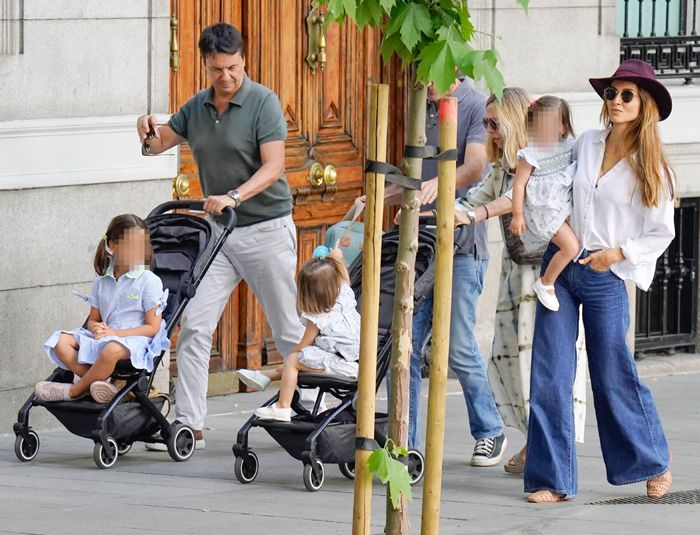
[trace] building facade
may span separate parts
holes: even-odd
[[[145,215],[156,205],[175,196],[198,196],[196,167],[186,146],[158,157],[142,158],[135,130],[135,117],[148,112],[166,116],[206,83],[195,45],[200,29],[221,19],[240,27],[244,35],[249,76],[278,92],[288,124],[287,174],[295,199],[294,217],[299,228],[300,263],[306,259],[331,223],[337,221],[362,189],[365,84],[368,79],[391,83],[393,135],[389,152],[394,163],[400,156],[406,92],[405,80],[395,64],[383,65],[378,58],[379,35],[330,24],[325,35],[327,65],[314,68],[307,61],[310,34],[321,32],[308,0],[210,0],[200,2],[159,0],[98,1],[0,0],[0,204],[4,208],[0,223],[0,430],[10,431],[16,412],[35,382],[51,371],[40,344],[54,329],[82,324],[86,313],[83,303],[71,296],[71,289],[87,290],[93,277],[91,258],[111,216],[125,211]],[[629,290],[634,313],[631,337],[639,351],[686,350],[697,346],[697,277],[700,171],[700,87],[686,83],[698,74],[695,1],[632,2],[623,0],[531,0],[527,14],[512,0],[471,0],[469,4],[479,33],[478,46],[499,48],[506,84],[525,87],[534,94],[554,93],[572,103],[576,132],[599,127],[600,100],[586,79],[612,73],[622,57],[640,57],[653,63],[674,97],[674,113],[661,126],[662,136],[676,171],[682,200],[678,215],[678,237],[660,263],[654,287],[648,295]],[[211,393],[237,389],[231,371],[237,367],[272,364],[280,360],[253,294],[244,285],[233,294],[217,333],[210,385]],[[497,222],[490,226],[492,259],[479,311],[478,339],[487,356],[490,352],[502,244]],[[36,410],[36,427],[55,425]],[[315,162],[326,172],[316,176],[309,172]]]

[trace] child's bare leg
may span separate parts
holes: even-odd
[[[73,335],[66,333],[61,333],[58,342],[54,348],[54,352],[60,361],[71,371],[78,376],[81,377],[89,370],[90,366],[86,364],[82,364],[78,363],[78,351],[79,347],[76,339]]]
[[[541,278],[543,285],[553,286],[559,276],[571,261],[575,258],[579,251],[579,243],[575,234],[569,225],[565,221],[551,240],[559,249],[552,258],[547,268]]]
[[[71,397],[75,398],[83,394],[89,390],[91,384],[96,381],[105,380],[110,377],[114,370],[118,361],[130,358],[130,351],[124,346],[117,342],[111,342],[106,344],[99,356],[94,365],[90,366],[88,371],[83,375],[82,379],[72,386],[70,392]]]
[[[290,407],[297,384],[298,375],[299,371],[308,372],[322,372],[326,369],[317,369],[309,368],[300,363],[298,359],[298,353],[292,353],[286,358],[282,371],[280,390],[278,401],[276,402],[277,408],[288,408]]]
[[[260,370],[261,373],[273,381],[280,380],[283,374],[283,365],[281,365],[271,370]]]

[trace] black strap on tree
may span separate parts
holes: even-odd
[[[388,163],[368,160],[365,168],[365,172],[383,174],[388,182],[396,184],[412,190],[420,190],[421,186],[421,180],[406,175],[398,168]],[[451,149],[441,152],[437,147],[429,145],[423,146],[414,146],[406,145],[404,148],[404,157],[409,158],[418,158],[427,160],[446,161],[456,161],[457,157],[457,149]]]

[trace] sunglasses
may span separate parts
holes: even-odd
[[[497,120],[490,118],[485,118],[481,121],[485,129],[491,128],[490,129],[495,131],[499,129],[499,123]]]
[[[618,94],[618,90],[611,86],[604,89],[603,93],[604,99],[611,101],[615,99]],[[624,103],[630,103],[633,99],[635,95],[634,91],[627,89],[623,89],[620,93],[621,98]]]

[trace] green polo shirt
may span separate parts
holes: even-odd
[[[169,125],[175,132],[187,140],[198,166],[201,186],[205,196],[222,195],[239,187],[258,171],[261,166],[260,145],[274,141],[286,140],[287,129],[278,98],[271,90],[251,80],[246,75],[240,88],[230,101],[225,112],[219,116],[213,101],[213,88],[202,90],[190,99],[170,118]],[[246,226],[287,215],[292,212],[292,197],[286,178],[282,176],[264,191],[245,201],[236,209],[238,226]]]

